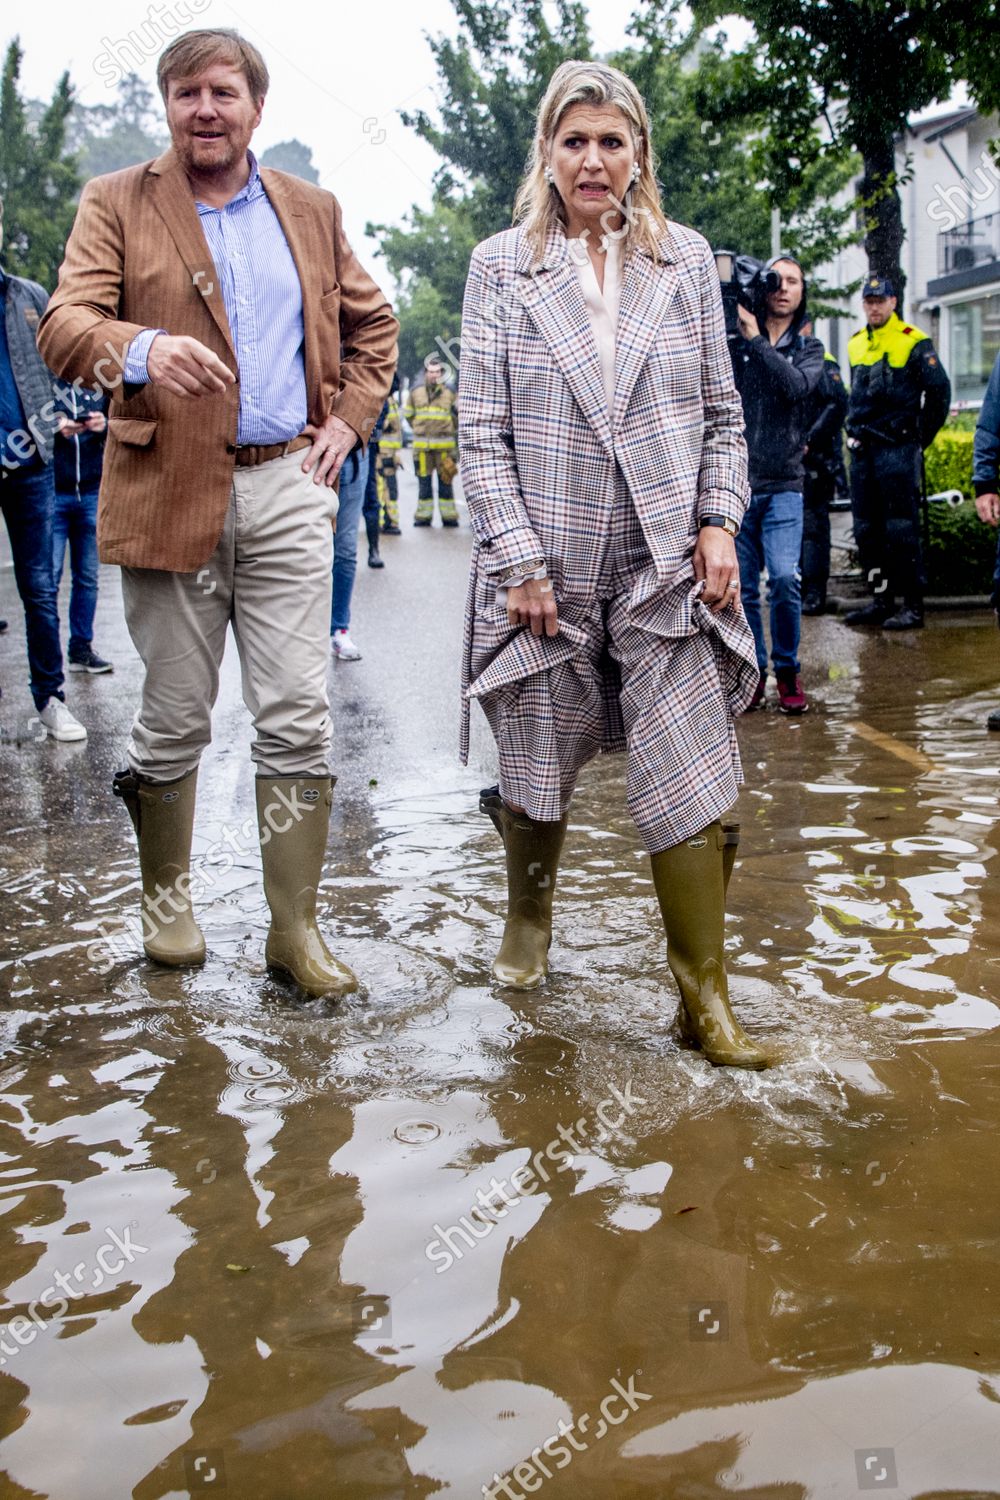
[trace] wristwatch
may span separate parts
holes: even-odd
[[[699,518],[699,529],[706,526],[722,527],[730,536],[735,538],[739,532],[739,526],[731,518],[718,514],[711,514]]]

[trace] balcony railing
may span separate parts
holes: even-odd
[[[938,243],[938,275],[943,276],[970,271],[979,266],[1000,260],[1000,212],[980,217],[940,233]]]

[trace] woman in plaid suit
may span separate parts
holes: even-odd
[[[706,240],[662,216],[644,104],[626,76],[602,64],[568,61],[556,71],[540,107],[533,156],[515,208],[516,227],[481,243],[472,256],[464,306],[461,365],[460,448],[465,490],[475,535],[466,623],[464,759],[468,751],[468,699],[479,698],[498,743],[501,782],[480,801],[503,837],[508,869],[508,916],[494,975],[523,990],[541,984],[547,971],[554,885],[573,785],[582,764],[601,751],[626,750],[628,806],[649,849],[672,970],[680,988],[682,1030],[715,1063],[761,1068],[768,1057],[744,1032],[729,1007],[723,947],[725,892],[737,848],[738,826],[725,820],[742,778],[733,720],[751,699],[758,675],[753,641],[742,611],[734,540],[748,498],[742,416],[726,344],[717,271]]]

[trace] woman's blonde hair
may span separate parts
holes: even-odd
[[[565,228],[565,209],[556,187],[545,178],[547,159],[564,113],[577,104],[620,109],[630,127],[640,169],[639,177],[627,189],[623,206],[622,246],[624,259],[633,248],[643,248],[655,255],[666,226],[655,176],[655,164],[647,112],[639,92],[628,77],[615,68],[596,62],[567,60],[555,71],[539,107],[531,156],[514,204],[514,223],[522,223],[534,252],[541,257],[548,235],[557,224]]]

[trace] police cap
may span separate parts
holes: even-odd
[[[895,295],[894,285],[888,278],[881,278],[876,275],[872,275],[865,279],[862,289],[862,298],[873,298],[890,297]]]

